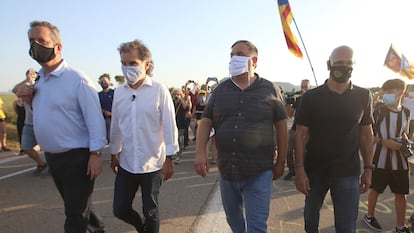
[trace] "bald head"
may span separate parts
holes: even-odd
[[[347,83],[352,74],[354,61],[353,56],[353,49],[348,46],[339,46],[333,50],[327,62],[327,67],[330,72],[330,78],[334,80],[335,82],[340,83]]]
[[[329,58],[330,65],[341,65],[352,66],[354,62],[353,57],[353,49],[350,47],[345,45],[337,47],[333,50]]]

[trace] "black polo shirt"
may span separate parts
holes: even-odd
[[[273,159],[275,147],[274,128],[274,122],[288,118],[282,102],[274,84],[266,79],[260,78],[256,73],[257,79],[249,87],[243,90],[236,86],[230,78],[216,87],[207,104],[202,116],[212,120],[215,131],[216,145],[218,153],[219,163],[219,169],[223,178],[229,180],[241,180],[251,178],[265,171],[273,168]]]
[[[340,177],[360,175],[359,136],[360,125],[368,125],[373,123],[371,96],[369,90],[356,86],[351,83],[350,86],[343,94],[339,94],[330,90],[325,81],[325,84],[304,93],[295,115],[295,124],[301,125],[309,127],[309,140],[306,147],[307,152],[305,156],[305,168],[308,173],[314,173],[325,174],[329,176]]]

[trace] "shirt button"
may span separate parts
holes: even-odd
[[[242,114],[243,113],[238,113],[238,116],[241,116]]]
[[[236,153],[234,152],[232,152],[232,155],[236,155]]]
[[[236,125],[233,127],[236,129],[239,127]]]
[[[236,140],[237,139],[233,138],[233,142],[236,142]]]
[[[232,165],[232,168],[235,168],[235,165]]]
[[[245,102],[242,100],[239,102],[242,104]]]

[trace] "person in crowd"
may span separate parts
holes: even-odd
[[[178,165],[181,161],[182,154],[185,146],[185,130],[188,130],[188,119],[186,115],[188,111],[192,108],[191,102],[188,97],[187,99],[183,93],[183,91],[179,89],[175,89],[172,93],[173,98],[174,102],[176,120],[176,124],[178,129],[178,133],[179,151],[175,156],[175,158],[174,162]]]
[[[209,136],[209,140],[211,155],[210,163],[212,164],[216,164],[217,162],[217,150],[215,141],[215,131],[212,127]],[[216,77],[208,77],[206,80],[206,103],[208,102],[209,98],[213,92],[216,87],[218,86],[219,82],[218,78]],[[221,80],[223,81],[229,79],[228,77],[223,79]],[[197,126],[198,128],[199,121],[197,122]]]
[[[375,217],[375,208],[379,195],[384,192],[385,188],[389,186],[394,196],[396,215],[396,223],[395,232],[400,233],[411,232],[405,224],[406,204],[406,196],[409,192],[409,168],[407,158],[412,155],[409,151],[403,151],[404,144],[396,139],[408,138],[410,122],[410,110],[401,104],[406,88],[405,82],[399,79],[390,79],[385,82],[382,87],[384,104],[374,110],[374,130],[375,134],[374,141],[374,154],[373,161],[375,168],[372,174],[372,183],[368,195],[368,209],[367,214],[363,217],[363,221],[371,228],[377,231],[382,231],[383,229]]]
[[[192,141],[196,141],[196,133],[197,121],[193,113],[193,111],[195,107],[198,102],[198,96],[199,90],[201,90],[203,86],[204,85],[199,86],[201,85],[197,82],[193,80],[188,80],[185,85],[189,91],[187,92],[191,102],[192,106],[192,107],[188,113],[187,114],[190,120],[189,124],[189,128],[190,128],[193,135]],[[189,131],[186,133],[189,134]],[[192,84],[193,86],[190,85]]]
[[[295,93],[291,96],[289,96],[285,99],[288,116],[290,119],[294,118],[295,111],[297,107],[300,102],[300,99],[303,94],[311,88],[311,85],[309,79],[305,79],[301,81],[301,90]],[[289,130],[288,134],[289,134],[288,144],[287,157],[287,162],[288,172],[284,178],[282,179],[286,180],[290,180],[290,179],[295,176],[294,155],[294,140],[295,128],[295,124],[292,124],[292,126]]]
[[[133,226],[140,233],[159,233],[160,222],[158,196],[162,182],[172,178],[174,171],[173,155],[178,151],[177,131],[174,106],[169,90],[163,85],[151,77],[154,66],[150,50],[139,40],[134,41],[122,43],[119,48],[123,73],[126,80],[125,84],[117,88],[114,95],[112,115],[110,145],[111,159],[111,166],[116,175],[114,191],[113,212],[116,217]],[[141,191],[143,217],[132,206],[136,193],[140,187]]]
[[[23,101],[23,110],[25,114],[24,120],[24,125],[22,131],[22,140],[21,147],[22,151],[26,154],[37,163],[37,168],[33,171],[33,175],[40,175],[47,167],[47,163],[42,159],[38,153],[35,148],[38,144],[34,133],[33,126],[33,112],[31,104],[27,102]],[[31,86],[35,84],[35,78],[37,78],[37,72],[29,70],[26,73],[26,79],[19,83],[13,88],[12,92],[17,95],[23,87],[27,85]]]
[[[64,201],[66,219],[64,226],[65,233],[76,233],[85,232],[89,226],[93,227],[93,232],[105,232],[104,224],[94,210],[91,202],[95,179],[102,172],[102,160],[100,156],[100,151],[105,145],[105,125],[100,106],[98,95],[90,80],[81,72],[69,66],[67,62],[62,58],[62,42],[59,29],[47,21],[32,21],[28,33],[30,45],[29,53],[31,57],[41,65],[38,79],[34,85],[25,85],[15,93],[33,107],[33,127],[36,138],[40,146],[44,150],[50,172],[57,188]]]
[[[7,147],[7,126],[6,119],[7,117],[5,112],[3,108],[3,101],[0,97],[0,145],[1,143],[0,153],[1,151],[8,152],[6,151],[11,151],[11,149]]]
[[[14,103],[14,109],[17,115],[17,124],[16,124],[19,137],[19,142],[21,146],[22,143],[21,138],[25,121],[25,109],[24,102],[22,98],[18,97],[18,98]],[[21,82],[17,84],[16,85],[13,89],[12,92],[16,94],[17,89],[22,85],[33,85],[35,81],[35,80],[38,76],[38,72],[34,69],[33,68],[29,68],[26,72],[25,74],[26,78]],[[22,149],[21,148],[19,155],[23,155],[24,153]]]
[[[377,91],[373,94],[372,100],[373,98],[373,108],[379,107],[378,106],[383,104],[382,96],[383,94],[381,90]]]
[[[18,155],[24,155],[24,153],[21,147],[22,143],[22,134],[25,118],[25,111],[22,98],[17,98],[13,103],[13,108],[15,112],[17,117],[16,122],[16,128],[19,142],[20,148]]]
[[[197,132],[198,124],[199,121],[201,120],[204,109],[207,102],[207,93],[205,90],[201,90],[199,91],[198,92],[198,100],[194,108],[192,108],[192,116],[193,114],[195,121],[196,119],[195,132]]]
[[[195,132],[197,132],[198,125],[202,117],[203,112],[205,107],[207,103],[207,92],[203,89],[202,89],[198,91],[198,102],[193,110],[192,114],[196,120],[196,123]],[[214,136],[214,130],[212,127],[210,134],[210,139],[209,139],[211,151],[211,158],[210,163],[212,164],[216,164],[217,160],[217,152],[215,147]]]
[[[214,90],[205,108],[198,128],[196,146],[196,155],[194,164],[195,170],[200,176],[205,177],[209,170],[207,144],[211,128],[214,127],[218,157],[219,179],[222,202],[225,212],[227,221],[233,233],[245,232],[250,233],[267,232],[267,225],[272,187],[272,179],[276,179],[282,176],[284,171],[288,138],[287,129],[287,115],[276,86],[271,82],[259,76],[255,71],[258,59],[258,50],[254,44],[245,40],[241,40],[234,43],[231,47],[231,56],[229,67],[231,78],[219,84]],[[278,155],[274,164],[275,148]]]
[[[188,104],[191,104],[190,107],[185,114],[185,118],[186,126],[184,130],[184,146],[183,150],[186,150],[189,144],[189,128],[191,125],[191,121],[195,121],[192,117],[192,112],[193,106],[194,108],[197,103],[197,98],[199,87],[198,83],[197,83],[193,80],[188,80],[185,84],[182,89],[182,91],[184,95],[184,100],[187,102],[191,102]],[[189,84],[193,84],[192,88]],[[195,128],[193,132],[194,135],[195,131]]]
[[[330,72],[329,77],[323,85],[305,92],[296,111],[294,123],[296,124],[295,139],[295,181],[297,190],[305,195],[304,219],[306,233],[318,233],[320,210],[328,190],[330,191],[334,208],[335,227],[336,233],[347,233],[356,232],[356,223],[358,215],[359,195],[366,192],[370,188],[373,165],[372,160],[372,150],[373,134],[371,126],[373,122],[371,95],[369,90],[353,85],[350,79],[352,74],[354,62],[353,55],[353,49],[347,46],[339,46],[333,50],[327,62],[327,67]],[[363,161],[363,172],[360,178],[360,154]]]
[[[109,144],[110,136],[111,116],[112,106],[114,91],[111,87],[112,85],[110,79],[110,75],[108,74],[102,74],[99,78],[99,83],[102,89],[103,90],[98,93],[104,120],[105,118],[107,141]]]
[[[402,105],[410,110],[411,115],[410,120],[410,124],[409,133],[410,135],[414,135],[414,85],[408,85],[407,88],[406,93],[402,101]],[[410,138],[411,140],[414,138]]]

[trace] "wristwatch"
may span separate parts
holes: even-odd
[[[90,152],[91,155],[95,155],[99,157],[103,156],[102,155],[100,151],[94,151]]]
[[[365,169],[369,169],[374,170],[375,169],[375,165],[373,164],[369,164],[371,165],[364,165],[363,168]]]
[[[166,155],[166,159],[174,160],[175,158],[175,156],[173,155]]]

